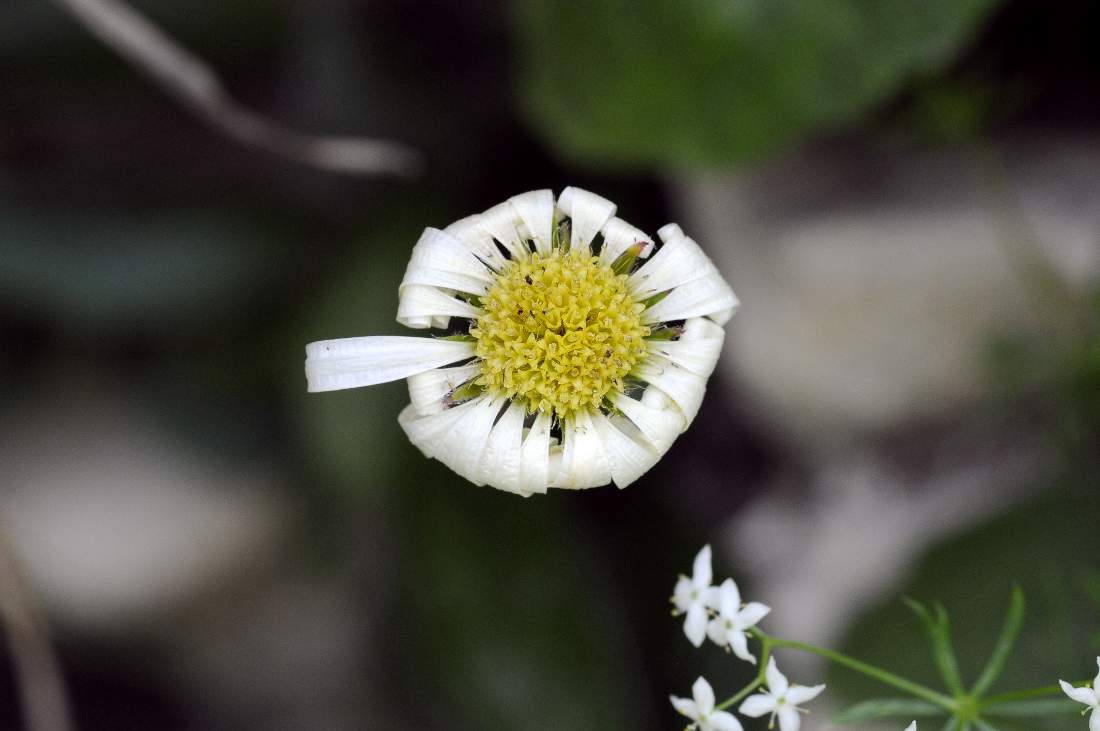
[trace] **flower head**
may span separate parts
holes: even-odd
[[[718,645],[732,651],[738,657],[754,664],[757,659],[748,651],[746,630],[751,629],[771,611],[769,606],[756,602],[742,605],[738,587],[732,579],[726,579],[716,591],[716,599],[718,614],[707,624],[707,635]]]
[[[694,558],[692,577],[681,575],[675,586],[671,600],[676,608],[674,614],[685,614],[684,631],[688,639],[697,647],[701,646],[706,636],[708,611],[715,603],[715,589],[711,586],[712,578],[712,557],[710,545],[705,545]]]
[[[1097,657],[1098,673],[1091,686],[1076,688],[1067,682],[1060,680],[1059,683],[1062,689],[1068,697],[1087,706],[1084,712],[1090,712],[1089,727],[1090,731],[1100,731],[1100,657]]]
[[[769,659],[765,674],[768,689],[764,692],[747,697],[738,710],[745,715],[754,718],[770,714],[772,725],[777,717],[781,731],[798,731],[801,722],[800,715],[803,710],[798,706],[813,699],[825,689],[825,685],[807,687],[789,683],[787,678],[778,670],[774,657]]]
[[[739,304],[731,289],[702,250],[673,223],[658,230],[661,244],[616,216],[612,202],[577,188],[566,188],[556,200],[550,190],[528,192],[440,230],[427,228],[414,248],[399,291],[398,321],[411,328],[436,329],[442,337],[361,337],[315,342],[307,346],[306,375],[310,391],[329,391],[407,379],[411,402],[398,421],[417,448],[474,482],[525,495],[555,487],[588,488],[612,482],[623,488],[650,469],[695,417],[724,340],[723,326]]]
[[[715,697],[712,687],[703,677],[699,677],[692,686],[693,699],[685,699],[670,695],[670,700],[673,706],[678,712],[693,721],[687,728],[702,731],[742,731],[743,727],[735,716],[725,711],[715,710]]]

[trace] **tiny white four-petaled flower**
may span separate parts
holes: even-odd
[[[320,341],[307,345],[306,372],[309,391],[332,391],[407,379],[411,403],[397,419],[413,444],[469,480],[526,496],[553,487],[580,489],[614,483],[624,488],[653,466],[694,419],[723,344],[725,324],[739,304],[733,292],[703,250],[674,223],[658,230],[659,242],[615,215],[616,205],[598,195],[567,187],[556,200],[549,189],[526,193],[442,229],[427,228],[415,246],[399,289],[398,322],[411,328],[434,329],[448,337],[362,337]]]
[[[716,590],[718,614],[707,624],[707,634],[716,644],[733,652],[737,657],[755,664],[757,659],[748,651],[746,631],[752,628],[771,611],[769,606],[754,601],[743,606],[737,584],[731,579],[726,579]]]
[[[676,608],[674,614],[685,614],[684,633],[692,644],[697,647],[701,646],[706,636],[708,619],[708,610],[715,605],[715,589],[712,585],[712,558],[710,545],[705,545],[694,558],[692,577],[681,575],[675,586],[671,600]]]
[[[767,688],[765,692],[749,696],[739,708],[740,713],[755,719],[770,713],[772,726],[777,718],[781,731],[798,731],[801,724],[800,713],[804,711],[798,706],[813,699],[825,689],[825,685],[807,687],[789,683],[787,678],[780,672],[773,657],[769,659],[765,673]]]
[[[715,697],[712,687],[703,677],[699,677],[692,686],[693,699],[688,699],[670,696],[670,700],[673,706],[678,712],[693,721],[687,728],[702,731],[742,731],[743,727],[734,715],[722,710],[715,710]]]
[[[1084,712],[1091,712],[1089,723],[1089,731],[1100,731],[1100,657],[1097,657],[1098,673],[1091,686],[1076,688],[1065,681],[1059,681],[1061,687],[1065,694],[1073,700],[1085,704],[1087,707]]]

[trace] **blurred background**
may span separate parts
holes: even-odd
[[[683,726],[666,701],[704,673],[724,698],[752,672],[712,646],[696,652],[668,614],[672,584],[704,542],[715,546],[716,577],[736,576],[746,597],[772,605],[771,633],[842,648],[933,685],[937,680],[917,623],[898,597],[942,601],[951,611],[963,672],[973,678],[991,647],[1014,581],[1027,591],[1030,618],[1001,690],[1089,676],[1100,642],[1100,11],[1089,0],[840,0],[828,4],[795,0],[329,0],[277,2],[135,0],[134,7],[211,65],[237,100],[300,131],[379,137],[415,147],[423,162],[415,176],[357,176],[321,170],[228,140],[93,36],[58,3],[0,2],[0,531],[50,629],[77,728],[88,730],[669,729]],[[302,347],[310,340],[395,333],[396,288],[417,235],[529,189],[578,185],[618,202],[621,217],[648,231],[675,220],[709,252],[743,300],[698,420],[652,472],[630,487],[522,498],[468,484],[408,444],[395,419],[408,397],[403,383],[307,396]],[[780,654],[793,681],[830,683],[805,727],[825,730],[831,712],[883,690],[798,656]],[[0,729],[22,727],[11,608],[0,678]],[[1075,729],[1084,723],[1076,715],[1028,721],[1026,728]]]

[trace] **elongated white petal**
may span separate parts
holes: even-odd
[[[639,430],[661,455],[669,449],[676,438],[688,424],[682,413],[670,403],[663,408],[653,406],[620,393],[615,393],[610,397],[613,403]]]
[[[521,448],[520,491],[532,493],[546,493],[549,484],[550,468],[549,462],[551,418],[546,412],[540,412],[525,437]]]
[[[694,683],[692,687],[693,697],[700,714],[705,717],[710,715],[714,709],[716,699],[714,692],[710,684],[701,675]]]
[[[698,588],[705,588],[710,587],[713,578],[712,567],[712,550],[708,543],[699,551],[694,560],[693,567],[692,582]]]
[[[481,369],[479,364],[475,362],[464,366],[436,369],[413,375],[407,379],[407,383],[411,402],[417,413],[423,415],[442,412],[444,408],[443,399],[454,389],[480,374]]]
[[[766,616],[770,613],[771,607],[758,602],[750,602],[736,614],[737,624],[743,629],[748,629],[756,625]]]
[[[721,352],[725,334],[724,329],[706,318],[697,317],[687,320],[684,325],[684,332],[678,340],[652,340],[647,343],[650,352],[663,356],[673,363],[703,378],[709,377],[713,371]]]
[[[691,605],[687,612],[683,629],[686,637],[696,647],[700,647],[705,639],[706,635],[706,629],[708,621],[706,611],[701,603],[696,602]]]
[[[1064,693],[1073,700],[1087,705],[1096,706],[1096,696],[1091,688],[1086,687],[1076,688],[1065,681],[1060,680],[1059,683]]]
[[[315,342],[306,346],[306,359],[305,368],[309,392],[317,392],[353,388],[393,381],[474,356],[474,343],[417,337],[391,336],[369,336]]]
[[[789,705],[785,705],[777,708],[778,723],[780,731],[799,731],[801,723],[801,719],[799,711],[795,708]]]
[[[489,269],[461,240],[449,233],[428,227],[424,232],[412,251],[399,291],[410,285],[427,285],[484,295],[495,276]]]
[[[1094,710],[1090,713],[1089,727],[1090,731],[1100,731],[1100,711],[1094,707]]]
[[[592,422],[601,441],[610,467],[612,479],[619,488],[624,488],[640,477],[658,461],[660,454],[652,445],[642,443],[623,432],[610,420],[601,413],[595,411],[592,415]]]
[[[647,323],[665,322],[696,317],[709,317],[719,324],[725,324],[739,305],[739,301],[723,278],[717,272],[706,276],[674,289],[664,298],[643,312],[642,320]]]
[[[741,705],[738,710],[742,714],[752,718],[757,718],[773,712],[776,707],[775,699],[769,694],[760,693],[749,696]]]
[[[917,725],[915,721],[913,721],[906,729],[905,731],[917,731]]]
[[[645,259],[653,251],[654,243],[649,235],[618,217],[612,217],[602,228],[603,244],[599,255],[602,262],[609,265],[613,264],[615,260],[629,248],[638,243],[646,244],[639,254],[639,259]]]
[[[737,630],[733,630],[729,632],[729,645],[734,655],[743,660],[755,665],[757,660],[754,655],[749,651],[748,647],[747,636],[743,631]]]
[[[1100,655],[1096,659],[1098,668],[1098,672],[1093,682],[1091,687],[1096,698],[1100,700]]]
[[[664,243],[650,259],[630,276],[628,285],[635,296],[641,299],[672,289],[712,274],[718,274],[715,266],[694,240],[687,238],[676,224],[670,224],[659,230],[658,234]]]
[[[551,482],[551,486],[572,489],[582,489],[607,485],[611,480],[610,465],[601,440],[588,409],[580,409],[562,425],[563,443],[562,461],[560,472]]]
[[[479,224],[485,232],[489,233],[494,239],[508,250],[513,258],[525,258],[530,252],[524,234],[521,230],[521,220],[510,202],[506,201],[484,211],[480,216]]]
[[[434,287],[417,285],[409,285],[401,292],[396,320],[402,324],[412,327],[411,323],[421,322],[423,318],[450,317],[476,318],[483,312],[469,303],[452,296]]]
[[[681,698],[670,695],[670,702],[678,713],[694,721],[699,720],[699,713],[696,705],[694,701],[690,699]]]
[[[570,246],[571,250],[580,250],[588,254],[591,250],[591,244],[608,220],[614,215],[616,208],[614,203],[593,193],[574,187],[568,187],[562,191],[558,199],[557,207],[571,219],[571,235]]]
[[[486,449],[495,418],[502,406],[502,401],[483,396],[472,400],[472,407],[444,433],[434,437],[436,442],[430,447],[436,458],[460,475],[478,485],[485,484],[481,477],[480,467],[482,456]]]
[[[457,239],[480,260],[498,270],[507,261],[495,244],[492,236],[481,224],[481,214],[474,214],[450,224],[444,231]]]
[[[549,254],[552,248],[552,237],[553,219],[555,203],[552,190],[546,189],[528,192],[508,199],[516,214],[522,222],[528,236],[535,242],[536,250],[544,254]]]
[[[489,484],[496,488],[530,497],[531,492],[522,490],[520,484],[520,470],[525,408],[514,401],[507,409],[491,430],[477,477],[479,481]]]
[[[633,375],[657,387],[673,401],[682,412],[688,424],[694,420],[702,401],[706,387],[706,379],[676,365],[664,358],[652,356],[636,368]]]
[[[715,711],[710,716],[708,720],[709,726],[715,731],[743,731],[743,726],[733,714],[725,711]]]
[[[712,618],[707,625],[707,637],[713,642],[720,647],[726,647],[729,643],[729,635],[727,631],[726,622],[719,618]]]
[[[822,683],[821,685],[811,686],[791,685],[786,694],[786,698],[789,703],[796,706],[807,702],[817,697],[820,693],[824,691],[826,686]]]
[[[735,616],[740,609],[741,599],[738,587],[732,579],[728,578],[719,586],[718,593],[718,609],[721,616],[729,618]]]
[[[774,696],[779,697],[783,696],[787,691],[789,687],[788,678],[778,669],[774,656],[769,661],[765,674],[767,685],[769,690]]]

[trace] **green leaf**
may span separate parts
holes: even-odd
[[[917,699],[901,698],[882,698],[864,701],[853,705],[834,716],[833,722],[837,724],[853,724],[875,719],[892,718],[912,718],[941,716],[944,712],[943,708],[929,702]]]
[[[976,726],[979,731],[999,731],[996,727],[986,721],[982,719],[974,719],[972,723]]]
[[[986,715],[1013,717],[1025,717],[1032,716],[1043,717],[1065,713],[1077,713],[1081,708],[1080,704],[1067,698],[1045,698],[1038,699],[1004,702],[983,707],[982,713]]]
[[[1025,615],[1025,601],[1022,589],[1018,585],[1013,588],[1012,596],[999,637],[992,653],[985,667],[971,691],[974,696],[979,697],[989,690],[992,685],[1000,675],[1020,633]]]
[[[907,597],[902,600],[921,620],[931,645],[933,658],[948,689],[955,695],[962,695],[965,691],[960,674],[951,638],[949,618],[943,606],[938,603],[934,605],[934,615],[927,607],[915,600]]]
[[[849,123],[890,97],[916,75],[933,73],[951,62],[1000,0],[926,0],[916,6],[908,0],[834,0],[825,4],[795,0],[557,0],[528,0],[515,3],[523,72],[522,95],[529,118],[551,144],[570,157],[606,166],[672,165],[713,167],[759,158],[802,140],[817,130]]]

